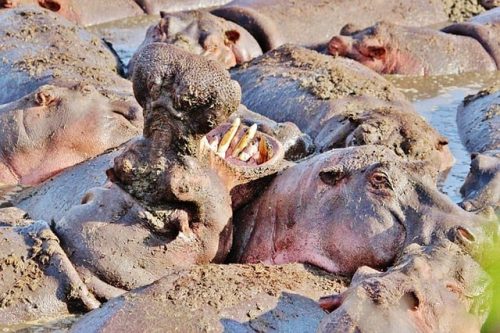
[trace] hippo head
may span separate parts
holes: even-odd
[[[99,93],[91,84],[80,84],[69,88],[49,85],[42,86],[29,95],[11,103],[0,106],[0,123],[3,131],[0,137],[0,182],[11,183],[36,184],[64,169],[101,153],[110,148],[116,147],[140,133],[142,125],[142,114],[140,106],[133,100],[113,100]]]
[[[336,116],[330,119],[324,124],[315,139],[315,144],[322,152],[335,148],[366,145],[380,145],[390,148],[399,156],[414,160],[420,160],[429,162],[440,172],[446,171],[453,166],[455,160],[448,146],[448,140],[431,127],[420,115],[398,105],[383,106],[375,109],[363,107],[370,104],[367,98],[361,98],[344,107],[351,108],[358,105],[362,106],[344,116],[340,117]]]
[[[207,12],[199,11],[188,11],[190,12],[170,13],[161,12],[161,20],[159,24],[149,28],[144,43],[159,42],[163,42],[175,45],[191,53],[203,55],[210,59],[220,62],[224,67],[229,68],[250,60],[262,54],[262,51],[256,40],[244,29],[236,24],[213,15]]]
[[[481,211],[489,206],[496,210],[500,209],[500,151],[494,150],[482,154],[474,153],[471,156],[471,161],[470,170],[460,191],[465,200],[460,204],[466,211]]]
[[[22,5],[37,5],[41,7],[61,15],[72,21],[77,21],[77,16],[68,2],[68,0],[0,0],[0,8],[13,8]]]
[[[350,58],[359,62],[373,70],[379,73],[386,74],[395,74],[399,72],[399,69],[402,64],[412,64],[416,61],[410,59],[408,55],[404,56],[397,47],[397,41],[393,39],[398,32],[405,28],[386,22],[380,22],[375,25],[360,31],[348,31],[353,35],[345,36],[335,36],[328,42],[328,54]]]
[[[264,194],[251,205],[242,210],[236,218],[235,244],[241,249],[236,251],[236,259],[242,262],[264,262],[278,264],[290,262],[310,263],[331,272],[349,275],[362,265],[381,268],[390,266],[406,244],[413,243],[427,244],[437,235],[456,238],[473,248],[483,232],[475,228],[476,216],[465,212],[437,190],[430,174],[434,171],[422,162],[408,162],[398,157],[389,149],[377,146],[362,146],[330,151],[317,156],[288,169],[275,178]]]

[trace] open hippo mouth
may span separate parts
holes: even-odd
[[[241,123],[241,119],[237,118],[231,123],[225,123],[210,131],[206,136],[202,138],[201,149],[204,152],[209,152],[210,159],[213,161],[225,161],[225,163],[243,173],[243,177],[248,172],[255,172],[255,169],[264,169],[275,164],[283,158],[283,149],[280,143],[272,137],[257,130],[257,125],[255,124],[249,127]]]

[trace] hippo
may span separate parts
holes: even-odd
[[[89,291],[60,246],[59,241],[45,221],[32,221],[25,226],[0,226],[0,281],[0,325],[13,325],[23,321],[42,320],[77,312],[88,311],[98,308],[101,304]]]
[[[118,75],[118,63],[115,56],[102,41],[82,28],[43,8],[21,7],[0,12],[0,37],[2,44],[0,51],[0,58],[5,59],[0,64],[0,84],[3,88],[0,94],[0,104],[7,103],[18,99],[32,92],[41,86],[47,84],[62,86],[72,86],[83,81],[89,82],[109,95],[128,96],[132,97],[132,91],[130,83]]]
[[[248,61],[262,54],[262,50],[256,40],[247,31],[236,24],[213,15],[205,11],[191,11],[176,13],[167,13],[162,11],[160,14],[161,18],[160,23],[150,27],[147,32],[144,40],[137,50],[139,50],[146,45],[156,42],[162,42],[175,45],[185,50],[194,54],[204,55],[209,59],[217,60],[227,68],[230,68]],[[133,57],[129,64],[128,72],[131,77],[135,60]]]
[[[66,168],[98,155],[109,149],[120,145],[135,136],[140,135],[143,123],[141,107],[134,100],[113,100],[97,91],[92,84],[78,84],[69,88],[50,85],[41,86],[32,93],[16,101],[0,106],[0,126],[2,130],[0,137],[0,183],[11,184],[35,185]]]
[[[410,162],[400,158],[389,149],[381,146],[361,146],[332,150],[312,157],[287,169],[276,176],[261,195],[234,215],[234,244],[231,260],[241,263],[283,264],[289,262],[309,263],[332,273],[350,276],[362,265],[383,269],[391,265],[405,247],[411,243],[427,245],[436,237],[445,237],[451,230],[466,229],[469,238],[479,238],[483,233],[478,227],[481,219],[463,210],[438,191],[432,178],[432,169],[424,162]]]
[[[496,85],[480,91],[476,95],[467,96],[458,108],[457,117],[458,130],[463,143],[471,155],[471,165],[469,173],[460,191],[464,199],[461,204],[466,210],[479,212],[488,207],[498,211],[500,203],[500,86]]]
[[[204,8],[217,7],[226,4],[232,0],[229,0],[164,0],[135,0],[138,5],[149,15],[156,15],[163,11],[169,13],[185,11],[194,10]]]
[[[14,8],[23,5],[37,5],[58,14],[75,23],[82,25],[91,25],[140,15],[144,14],[141,8],[132,0],[114,0],[110,1],[92,0],[81,1],[75,0],[0,0],[0,9],[5,8]]]
[[[478,263],[469,256],[459,244],[443,238],[437,240],[432,245],[422,246],[411,244],[406,248],[404,254],[394,267],[385,272],[378,271],[368,267],[359,268],[352,280],[349,288],[342,293],[320,299],[320,303],[325,310],[334,311],[322,320],[317,332],[372,332],[376,333],[383,332],[475,332],[479,333],[488,313],[491,288],[491,280]]]
[[[454,159],[447,145],[448,141],[421,118],[401,93],[391,84],[379,75],[350,59],[329,57],[300,47],[285,45],[262,56],[232,71],[232,77],[240,83],[243,92],[242,103],[253,111],[280,122],[287,121],[293,122],[305,133],[310,135],[319,151],[356,145],[375,144],[383,145],[392,149],[399,155],[416,160],[424,160],[432,162],[438,170],[444,171],[453,165]]]
[[[310,266],[298,264],[292,264],[272,266],[256,265],[217,265],[211,264],[184,269],[171,270],[157,282],[109,301],[100,309],[89,313],[76,322],[71,328],[70,332],[91,332],[114,331],[126,332],[143,331],[177,331],[200,332],[204,331],[217,332],[295,332],[314,333],[326,314],[315,301],[328,290],[332,292],[345,290],[346,281]]]
[[[344,32],[344,36],[338,35],[332,37],[327,48],[329,54],[351,58],[382,74],[423,75],[439,75],[481,71],[497,71],[500,67],[500,51],[498,38],[500,30],[500,9],[494,9],[477,16],[464,23],[459,23],[448,26],[439,31],[433,29],[421,27],[409,27],[383,21],[365,29]]]
[[[340,0],[331,1],[313,0],[279,0],[275,1],[259,0],[234,0],[226,5],[211,11],[216,15],[236,23],[250,32],[260,44],[264,52],[268,51],[286,43],[291,43],[311,47],[316,47],[327,42],[332,35],[338,33],[343,26],[349,23],[359,26],[367,26],[384,19],[397,23],[413,26],[424,26],[447,21],[447,16],[441,0],[434,0],[428,1],[420,0],[409,3],[405,1],[396,1],[390,2],[379,0],[368,3],[364,1]]]
[[[497,65],[487,49],[483,48],[478,40],[465,36],[456,35],[429,28],[419,27],[407,27],[383,21],[372,26],[355,33],[350,36],[334,36],[328,44],[328,53],[335,56],[347,57],[355,60],[375,71],[382,74],[395,74],[421,76],[431,75],[460,74],[466,72],[489,71],[497,71]]]
[[[218,63],[186,52],[174,46],[163,43],[153,43],[140,50],[133,78],[134,94],[144,110],[145,123],[143,137],[129,144],[114,160],[114,165],[108,172],[108,180],[103,186],[92,189],[55,224],[55,229],[76,268],[94,294],[103,299],[112,298],[127,290],[149,284],[161,277],[167,268],[173,266],[183,267],[203,263],[224,261],[232,242],[232,227],[231,222],[233,207],[243,206],[265,185],[259,180],[271,176],[285,167],[282,146],[277,140],[257,130],[257,125],[245,126],[238,118],[231,123],[225,121],[237,110],[240,100],[240,87]],[[109,247],[110,238],[114,245]]]

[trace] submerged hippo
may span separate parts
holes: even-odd
[[[500,86],[496,85],[465,98],[463,102],[458,108],[457,117],[457,122],[460,136],[468,151],[472,153],[471,158],[471,167],[464,184],[460,190],[464,200],[461,204],[466,210],[477,211],[489,206],[496,210],[500,207]]]
[[[115,95],[132,97],[132,91],[130,83],[118,75],[118,63],[113,53],[99,39],[82,28],[47,10],[33,7],[23,7],[0,12],[0,37],[2,44],[0,51],[0,58],[4,59],[0,64],[0,105],[20,98],[32,92],[42,85],[49,84],[60,86],[72,86],[83,81],[91,83],[101,90]]]
[[[143,123],[141,107],[130,100],[113,100],[99,93],[94,86],[87,84],[78,84],[72,87],[66,88],[49,85],[41,86],[34,92],[16,101],[0,106],[0,126],[3,130],[0,134],[0,184],[19,184],[35,185],[68,167],[100,154],[108,149],[113,148],[140,134]]]
[[[341,294],[321,299],[320,304],[326,309],[333,312],[323,319],[318,331],[323,332],[395,333],[400,332],[442,332],[479,333],[488,313],[490,295],[491,280],[482,269],[460,246],[445,239],[441,239],[429,246],[423,247],[412,244],[405,249],[405,253],[395,266],[383,273],[367,267],[360,268],[356,273],[349,288]]]
[[[465,212],[437,190],[431,177],[432,171],[421,162],[408,162],[398,157],[387,148],[378,146],[362,146],[329,151],[301,162],[279,174],[256,200],[236,214],[234,219],[235,229],[234,235],[233,259],[238,262],[276,264],[291,262],[309,263],[333,273],[351,275],[362,265],[378,268],[389,267],[409,243],[429,244],[434,237],[440,237],[457,228],[472,230],[479,219],[473,214]]]
[[[286,45],[268,53],[233,71],[231,76],[240,83],[243,93],[242,102],[251,110],[264,115],[276,121],[289,121],[295,123],[301,130],[310,135],[319,151],[349,146],[372,144],[382,145],[394,150],[398,155],[416,160],[425,160],[433,163],[441,171],[450,168],[454,161],[447,144],[447,140],[418,115],[400,92],[391,84],[383,78],[365,67],[349,59],[329,57],[307,49]]]
[[[59,245],[59,241],[44,221],[33,222],[25,226],[0,226],[0,233],[0,325],[11,325],[23,322],[53,318],[75,312],[87,311],[98,308],[100,304],[88,290],[66,255]]]
[[[482,47],[480,41],[464,36],[455,35],[429,28],[417,27],[407,27],[383,21],[350,36],[334,36],[328,44],[328,52],[333,55],[351,58],[382,74],[427,75],[460,74],[465,72],[488,71],[497,71],[497,65],[487,49]]]
[[[58,14],[75,23],[83,25],[91,25],[140,15],[144,14],[142,10],[133,0],[113,0],[109,1],[93,0],[80,1],[78,0],[0,0],[0,9],[5,8],[14,8],[23,5],[37,5]]]
[[[241,64],[254,58],[262,54],[262,51],[256,40],[244,29],[236,24],[215,16],[205,11],[192,11],[177,13],[167,13],[162,11],[160,14],[161,18],[159,24],[151,26],[147,31],[145,39],[139,48],[139,50],[146,45],[156,42],[161,42],[175,45],[191,53],[196,54],[203,55],[210,59],[218,61],[227,68],[231,68],[237,64]],[[132,76],[134,62],[137,60],[133,58],[129,64],[129,75]]]
[[[163,11],[169,13],[192,10],[203,8],[215,7],[220,6],[226,4],[232,0],[164,0],[135,0],[136,2],[146,13],[151,15],[158,14]]]

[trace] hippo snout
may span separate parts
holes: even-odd
[[[348,52],[352,45],[352,41],[351,38],[342,36],[334,36],[330,41],[328,44],[328,51],[331,55],[340,56],[346,56]]]

